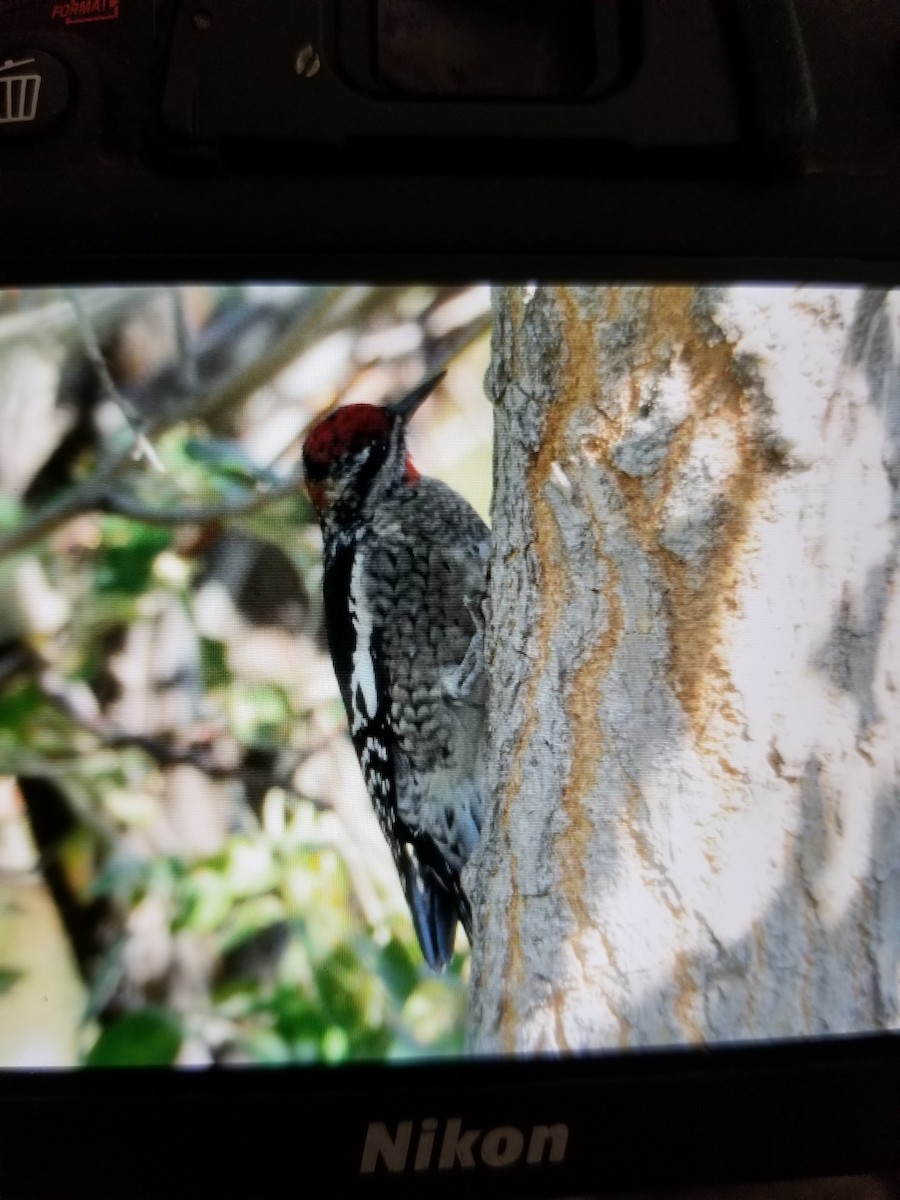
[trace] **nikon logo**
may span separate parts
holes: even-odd
[[[380,1165],[389,1172],[400,1173],[410,1170],[422,1172],[431,1170],[450,1171],[457,1169],[469,1170],[482,1166],[492,1168],[510,1167],[523,1161],[530,1166],[542,1166],[548,1163],[560,1163],[565,1159],[569,1130],[564,1123],[534,1126],[528,1131],[509,1125],[484,1130],[477,1128],[466,1129],[459,1118],[447,1119],[441,1130],[437,1119],[427,1117],[417,1127],[413,1120],[400,1121],[393,1133],[383,1122],[371,1122],[368,1127],[359,1170],[361,1174],[373,1174]]]

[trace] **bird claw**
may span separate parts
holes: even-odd
[[[465,656],[460,664],[444,674],[443,681],[444,692],[449,699],[459,702],[469,701],[483,680],[484,674],[484,622],[482,617],[481,621],[476,620],[476,629],[467,648]],[[467,600],[466,607],[472,611]]]

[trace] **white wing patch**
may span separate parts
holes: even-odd
[[[362,548],[358,547],[354,558],[350,583],[350,612],[355,634],[355,646],[352,656],[351,691],[354,702],[354,716],[352,732],[357,733],[366,719],[374,719],[378,706],[378,698],[374,664],[371,651],[373,627],[372,616],[367,604],[363,580],[364,558]],[[361,704],[362,712],[357,707],[357,703]]]

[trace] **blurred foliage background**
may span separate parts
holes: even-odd
[[[320,533],[297,476],[303,435],[313,420],[336,403],[392,398],[444,365],[447,379],[413,422],[411,451],[421,471],[445,478],[488,516],[492,419],[481,385],[488,358],[489,299],[486,287],[219,287],[0,291],[0,1065],[274,1063],[408,1058],[461,1052],[468,951],[462,933],[451,970],[437,978],[421,959],[392,864],[361,783],[323,634]]]

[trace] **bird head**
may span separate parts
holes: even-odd
[[[406,427],[410,418],[444,376],[443,371],[425,381],[394,404],[379,406],[362,403],[344,406],[331,413],[316,425],[307,436],[303,450],[304,481],[308,495],[322,518],[339,504],[354,510],[362,505],[374,486],[389,487],[404,481],[411,482],[419,477],[406,450]]]

